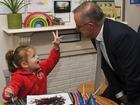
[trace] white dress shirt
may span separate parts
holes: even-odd
[[[99,33],[96,38],[96,42],[97,41],[100,43],[99,46],[102,53],[106,61],[110,67],[113,71],[115,70],[111,64],[111,63],[108,57],[106,50],[105,43],[104,45],[103,32],[104,24],[103,24]],[[124,96],[123,91],[121,91],[114,96],[117,98],[119,98],[123,96],[123,94]]]
[[[104,42],[103,35],[103,30],[104,26],[103,24],[99,33],[96,38],[96,40],[100,42],[100,48],[103,55],[106,61],[112,70],[114,70],[114,69],[111,64],[107,54],[106,49]]]

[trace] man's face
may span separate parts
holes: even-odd
[[[81,20],[85,20],[80,18],[80,13],[76,13],[75,15],[74,13],[74,17],[76,25],[77,30],[81,33],[84,37],[92,39],[92,38],[96,38],[94,26],[95,26],[93,22],[89,21],[90,22],[84,22]]]

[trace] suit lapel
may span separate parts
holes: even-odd
[[[107,54],[111,64],[115,70],[115,61],[113,55],[111,54],[112,52],[111,53],[112,49],[111,41],[112,37],[111,39],[112,35],[110,34],[109,21],[112,21],[108,19],[106,19],[104,23],[103,36],[104,42],[106,49]]]
[[[109,59],[111,57],[109,57],[111,49],[110,48],[110,44],[111,38],[109,30],[110,31],[109,29],[109,25],[108,21],[110,20],[106,19],[104,23],[103,36],[104,42]]]

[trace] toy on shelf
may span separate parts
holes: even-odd
[[[31,13],[25,18],[24,23],[24,27],[43,27],[52,26],[53,25],[53,21],[50,16],[46,13],[42,12],[35,12]]]
[[[64,25],[65,23],[61,18],[53,17],[54,26],[55,25]]]

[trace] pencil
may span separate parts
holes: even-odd
[[[85,98],[84,100],[85,92],[85,84],[83,82],[83,100],[85,105]]]

